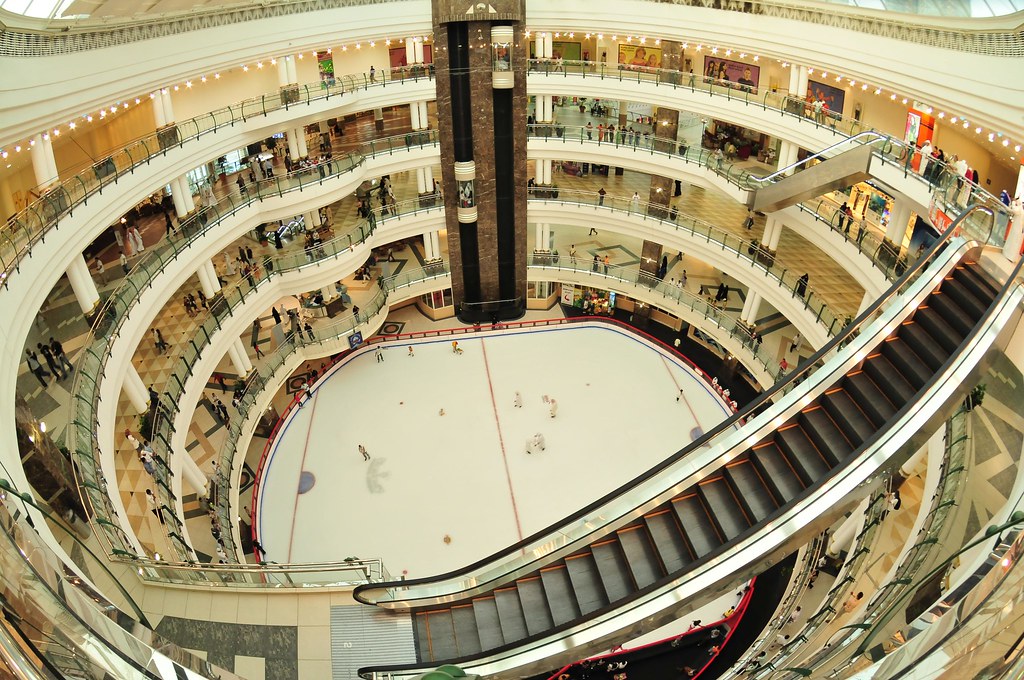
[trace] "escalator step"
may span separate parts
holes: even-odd
[[[532,635],[548,630],[554,627],[553,615],[548,606],[546,595],[545,585],[542,581],[543,571],[541,576],[533,576],[516,581],[516,585],[528,632]]]
[[[545,599],[545,604],[550,613],[550,618],[556,626],[579,617],[580,613],[572,582],[565,566],[560,564],[541,570],[541,578],[543,585],[543,595]],[[532,634],[534,628],[530,628]]]
[[[949,296],[953,301],[973,318],[979,319],[983,316],[989,305],[989,301],[982,300],[977,297],[961,282],[951,277],[947,277],[942,283],[940,289],[942,293]]]
[[[934,309],[954,330],[962,341],[973,327],[974,321],[967,312],[960,307],[949,296],[942,294],[941,290],[929,296],[926,302],[928,307]]]
[[[502,631],[495,596],[474,599],[472,603],[477,626],[478,634],[482,649],[491,649],[502,646],[505,642]]]
[[[459,656],[459,651],[456,643],[455,632],[451,611],[446,609],[426,612],[427,626],[430,642],[431,655],[433,659],[451,659]]]
[[[726,481],[722,476],[699,482],[698,489],[708,509],[708,513],[713,522],[719,527],[721,533],[729,540],[739,535],[749,528],[750,522],[739,502]]]
[[[591,546],[598,572],[609,602],[613,603],[618,601],[632,593],[636,590],[620,545],[617,540],[608,540]]]
[[[806,433],[796,424],[791,424],[779,429],[776,433],[775,439],[781,449],[786,455],[803,480],[806,485],[810,486],[826,476],[831,468],[811,441]]]
[[[755,446],[750,455],[751,460],[759,470],[780,507],[801,494],[805,486],[783,453],[773,441]]]
[[[473,605],[458,605],[452,607],[452,614],[457,644],[459,649],[459,656],[479,653],[482,649]]]
[[[857,443],[858,448],[874,434],[884,421],[875,426],[859,407],[857,402],[851,395],[841,388],[835,388],[829,391],[821,398],[821,403],[850,440]]]
[[[946,361],[951,353],[945,349],[929,334],[927,330],[913,320],[903,323],[899,332],[899,336],[917,355],[923,359],[930,369],[937,371]]]
[[[811,440],[819,452],[823,454],[831,466],[836,466],[846,458],[853,450],[853,446],[836,423],[832,419],[824,408],[819,405],[815,405],[801,412],[798,418],[798,423]]]
[[[748,514],[754,522],[759,522],[773,513],[778,507],[772,493],[755,466],[750,460],[743,459],[726,465],[723,473],[735,491],[736,496]]]
[[[884,395],[881,390],[864,371],[855,371],[845,377],[840,385],[875,425],[875,429],[879,428],[896,414],[897,410]],[[852,432],[843,429],[847,436],[858,447],[866,438],[858,432]],[[869,437],[873,429],[870,424],[865,428]]]
[[[898,410],[910,402],[916,391],[884,355],[880,353],[869,355],[862,366],[864,370],[887,398]]]
[[[593,556],[590,552],[569,556],[565,561],[568,574],[582,615],[588,614],[599,609],[609,603]]]
[[[890,337],[882,345],[882,352],[916,390],[921,388],[934,376],[934,371],[929,368],[923,359],[918,356],[900,337]]]
[[[979,300],[987,304],[994,300],[998,293],[1000,287],[978,264],[963,262],[953,270],[952,276],[968,289]]]
[[[640,525],[636,525],[616,531],[636,586],[641,589],[659,580],[664,574],[655,549],[644,526]]]
[[[524,614],[516,587],[511,587],[494,590],[494,597],[503,638],[507,644],[524,638],[528,635]]]
[[[925,306],[915,311],[913,321],[921,326],[929,335],[932,339],[940,345],[949,353],[955,352],[961,343],[964,336],[947,323],[935,309]]]
[[[696,493],[682,497],[672,500],[672,505],[685,535],[698,558],[703,556],[718,548],[722,544],[722,540]]]
[[[692,561],[692,557],[674,515],[669,509],[663,507],[654,513],[644,516],[645,523],[667,573],[674,573]]]
[[[414,624],[415,638],[417,650],[417,658],[422,661],[431,661],[435,659],[431,654],[430,649],[429,634],[427,626],[427,617],[425,613],[421,612],[417,612],[414,616]]]

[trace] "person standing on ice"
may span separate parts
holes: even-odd
[[[463,351],[459,346],[458,342],[453,340],[452,345],[452,352],[460,355],[464,352]]]
[[[521,394],[519,391],[516,391],[514,397],[514,408],[522,408],[523,402]]]
[[[542,433],[535,434],[533,439],[536,446],[542,450],[546,450],[546,442],[544,437]]]
[[[558,410],[558,405],[557,401],[553,398],[549,398],[549,410],[551,418],[555,418]]]
[[[362,455],[364,461],[369,461],[371,457],[368,453],[364,445],[360,444],[359,443],[358,448],[359,453]]]
[[[299,404],[300,408],[304,406],[311,398],[311,389],[308,381],[304,381],[300,387],[300,391],[297,397]]]

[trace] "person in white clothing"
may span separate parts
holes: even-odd
[[[926,177],[927,167],[931,160],[931,156],[933,148],[930,140],[926,140],[919,150],[920,155],[919,168],[919,174]]]
[[[557,414],[558,406],[557,401],[553,398],[549,398],[549,410],[551,418],[555,418]]]
[[[640,198],[639,193],[635,191],[631,199],[631,212],[638,212],[639,208]]]
[[[521,394],[519,391],[516,391],[514,397],[514,408],[522,408],[523,402]]]
[[[536,445],[541,451],[546,450],[546,442],[543,433],[538,433],[534,435],[534,441]]]

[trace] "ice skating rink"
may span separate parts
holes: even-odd
[[[335,367],[315,387],[314,398],[290,417],[277,438],[262,475],[257,519],[259,537],[269,560],[282,563],[339,560],[349,557],[381,558],[392,576],[422,577],[455,569],[494,553],[572,513],[656,464],[726,417],[726,405],[689,367],[642,338],[603,324],[574,324],[565,326],[456,336],[463,354],[452,353],[452,337],[392,344],[383,350],[384,362],[378,362],[372,348]],[[543,433],[547,450],[528,455],[526,441],[536,433]],[[557,417],[551,419],[544,395],[558,400]],[[513,406],[517,389],[523,397],[523,408]],[[358,444],[364,445],[372,459],[364,462]]]

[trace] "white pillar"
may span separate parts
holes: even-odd
[[[757,319],[762,298],[758,292],[752,289],[748,289],[747,294],[742,311],[741,310],[740,320],[752,325]]]
[[[164,113],[168,124],[174,123],[176,119],[175,116],[171,96],[171,92],[169,88],[164,88],[161,92]]]
[[[416,63],[414,38],[410,37],[405,38],[406,62],[407,65],[412,65]]]
[[[892,210],[890,214],[886,230],[885,238],[898,246],[902,246],[908,230],[908,226],[911,214],[911,210],[906,201],[898,197],[894,201]]]
[[[209,267],[209,260],[200,265],[196,272],[203,294],[208,298],[213,297],[219,289],[219,285],[215,276],[211,279]]]
[[[777,250],[781,236],[783,225],[781,221],[769,215],[766,219],[764,234],[762,238],[762,245],[766,248],[773,251]]]
[[[285,87],[290,83],[290,79],[288,65],[289,56],[282,56],[277,61],[277,68],[279,87]]]
[[[299,81],[297,74],[297,60],[293,55],[289,55],[286,59],[289,83],[298,83]]]
[[[150,95],[153,106],[154,118],[157,129],[164,127],[167,123],[167,119],[163,104],[163,98],[161,93],[159,90],[154,92]]]
[[[299,153],[299,157],[308,157],[309,153],[307,143],[304,127],[301,126],[295,129],[296,141]]]
[[[539,223],[535,223],[535,236],[534,238],[535,242],[534,251],[544,250],[543,239],[543,227],[542,223],[537,222]]]
[[[844,551],[849,550],[855,539],[863,518],[863,511],[859,507],[854,513],[847,517],[845,521],[833,532],[827,548],[827,553],[834,558]]]
[[[790,64],[788,92],[790,97],[795,98],[801,98],[805,96],[805,92],[800,92],[799,87],[800,74],[799,73],[799,66],[795,64]]]
[[[929,450],[928,445],[924,445],[917,450],[907,461],[900,466],[899,472],[904,478],[908,478],[914,475],[926,464]]]
[[[92,313],[100,301],[100,296],[84,256],[80,255],[71,261],[66,273],[75,296],[83,312],[88,315]]]
[[[436,258],[433,252],[433,240],[431,236],[431,232],[425,232],[422,236],[424,252],[424,261],[430,261]]]
[[[423,194],[428,191],[426,183],[425,173],[424,168],[416,168],[417,188],[418,194]]]
[[[43,134],[44,156],[49,168],[48,172],[51,182],[57,182],[59,178],[52,142],[52,137],[48,134]]]
[[[208,494],[207,485],[207,478],[188,452],[184,451],[173,454],[181,457],[183,478],[197,494],[204,497]]]
[[[439,231],[434,230],[430,234],[430,235],[434,257],[436,259],[442,259],[443,255],[440,250],[439,239]]]
[[[239,340],[228,347],[228,354],[232,364],[236,372],[243,376],[248,375],[248,370],[246,367],[246,362],[239,350],[237,344],[241,342]]]
[[[415,64],[423,64],[425,60],[424,49],[423,41],[420,38],[414,39]]]
[[[869,293],[865,293],[865,294],[859,307],[856,314],[858,316],[864,312],[876,299]]]
[[[798,96],[802,99],[805,97],[808,88],[809,70],[807,66],[796,66],[797,74],[797,87],[796,91]]]
[[[35,178],[37,186],[43,188],[48,187],[53,178],[50,174],[50,164],[46,157],[46,150],[42,134],[38,134],[33,137],[30,149],[31,159]]]
[[[430,123],[428,113],[428,105],[426,100],[417,103],[417,107],[419,108],[419,115],[421,123],[421,129],[430,129]]]
[[[423,167],[424,183],[427,191],[433,191],[434,183],[432,171],[432,167],[428,166],[424,168]]]
[[[195,204],[191,189],[191,186],[186,175],[183,175],[177,178],[180,188],[182,199],[187,213],[192,213],[195,209]]]
[[[411,130],[416,131],[422,129],[422,124],[420,118],[420,109],[417,102],[410,102],[410,116]]]
[[[175,209],[176,216],[180,219],[186,216],[189,212],[183,194],[184,194],[176,177],[170,181],[172,201]]]
[[[240,354],[241,362],[245,368],[245,372],[247,373],[253,369],[253,365],[240,338],[234,341],[234,345],[239,354]]]
[[[123,385],[124,390],[127,395],[132,406],[138,413],[145,413],[148,409],[149,396],[146,387],[134,366],[130,362],[127,368]]]
[[[544,34],[545,58],[551,59],[553,56],[553,35],[550,31]]]
[[[297,139],[297,134],[295,129],[290,129],[286,131],[286,138],[288,151],[292,159],[296,160],[300,157],[299,155]]]
[[[205,269],[207,273],[213,293],[214,294],[221,290],[220,281],[218,277],[216,268],[212,260],[208,260],[202,265],[201,269]]]

